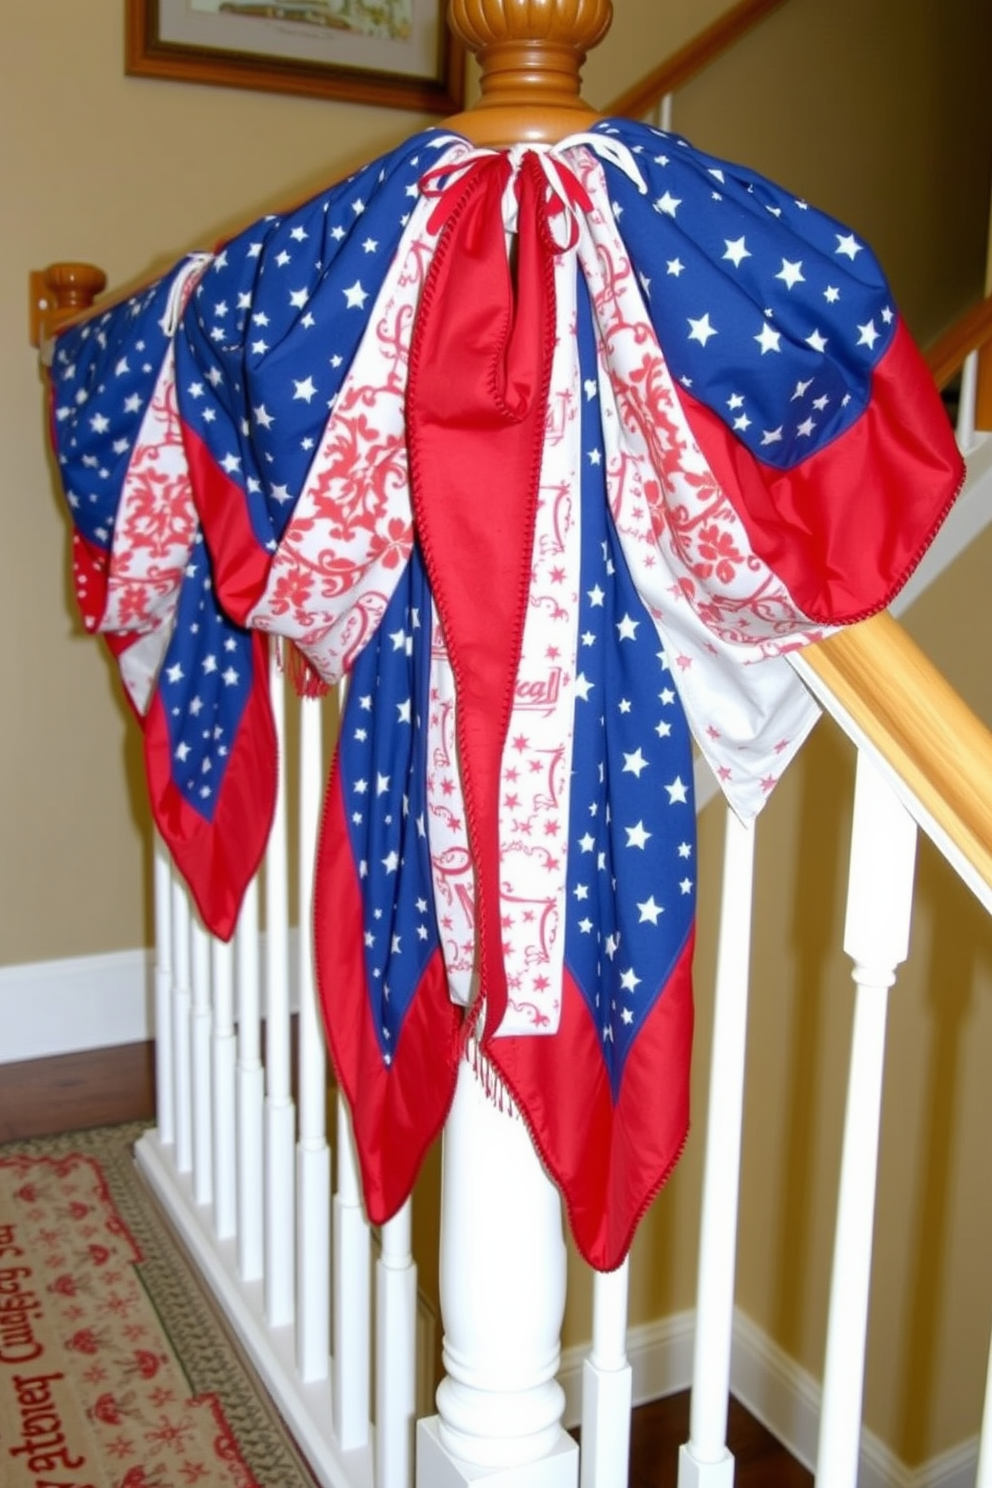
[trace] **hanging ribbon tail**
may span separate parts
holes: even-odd
[[[375,1223],[387,1222],[409,1196],[426,1151],[440,1130],[454,1095],[463,1011],[451,1002],[438,934],[426,823],[427,740],[430,678],[431,599],[416,548],[378,631],[359,656],[352,671],[319,840],[315,892],[315,956],[320,999],[337,1078],[349,1104],[368,1217]]]
[[[507,988],[501,948],[498,811],[500,763],[511,711],[523,632],[555,333],[554,246],[545,221],[545,178],[533,153],[520,169],[515,286],[505,246],[502,199],[512,167],[505,156],[484,157],[452,190],[461,192],[447,218],[427,280],[411,346],[408,423],[414,519],[455,678],[458,740],[470,844],[476,873],[481,1006],[486,1003],[486,1039],[498,1026],[506,1007]]]
[[[588,295],[580,282],[576,318],[581,404],[581,474],[572,509],[580,534],[578,582],[582,688],[576,691],[571,751],[566,876],[559,927],[563,951],[560,1019],[554,1035],[500,1033],[489,1044],[488,1058],[522,1113],[546,1167],[561,1191],[577,1248],[597,1270],[613,1270],[625,1259],[640,1219],[682,1152],[689,1124],[696,837],[691,736],[671,672],[665,643],[637,590],[609,506],[602,401],[588,392],[598,381],[597,345]]]
[[[225,941],[233,935],[245,891],[258,869],[268,843],[275,806],[278,766],[276,737],[270,702],[267,637],[239,630],[220,610],[194,604],[195,596],[181,596],[176,630],[144,722],[144,755],[150,803],[156,826],[191,894],[206,928]],[[216,668],[203,665],[211,656],[220,658]]]

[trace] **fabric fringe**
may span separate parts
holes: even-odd
[[[294,643],[283,638],[279,638],[277,653],[280,668],[287,677],[297,696],[306,699],[323,699],[331,690],[331,684],[326,682]]]
[[[515,1120],[521,1119],[519,1110],[503,1080],[490,1061],[482,1051],[477,1037],[472,1036],[466,1044],[464,1052],[464,1058],[472,1070],[474,1076],[481,1086],[488,1101],[500,1112]]]

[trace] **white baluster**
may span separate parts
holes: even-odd
[[[156,1120],[159,1139],[163,1145],[171,1145],[175,1139],[174,1102],[173,1033],[171,1000],[173,987],[172,930],[171,902],[172,892],[172,874],[170,858],[157,832],[154,841],[154,906],[156,957],[155,980],[155,1059],[156,1081]]]
[[[237,1128],[238,1270],[243,1281],[258,1281],[263,1275],[264,1242],[262,1165],[264,1120],[264,1070],[260,1055],[260,992],[258,883],[253,879],[245,895],[235,940],[238,1013]]]
[[[482,1479],[503,1488],[577,1488],[579,1450],[561,1427],[565,1396],[555,1377],[560,1361],[560,1328],[564,1310],[566,1267],[559,1196],[541,1166],[524,1125],[496,1108],[465,1061],[460,1066],[454,1102],[444,1131],[440,1273],[446,1376],[437,1393],[438,1415],[417,1425],[417,1482],[435,1488],[459,1488]]]
[[[658,128],[667,132],[671,132],[672,128],[673,102],[674,95],[670,92],[662,96],[657,106],[656,123]]]
[[[979,359],[977,351],[969,354],[962,366],[956,426],[956,434],[958,445],[965,454],[974,445],[976,432],[977,400]]]
[[[215,938],[212,942],[212,976],[214,995],[212,1041],[214,1227],[218,1239],[228,1239],[236,1234],[236,1175],[237,1153],[236,1130],[236,1064],[237,1050],[234,1023],[234,953],[232,945]]]
[[[265,872],[266,909],[265,1174],[265,1313],[270,1326],[278,1327],[292,1322],[294,1314],[295,1273],[295,1110],[291,1095],[288,932],[288,873],[285,772],[281,770]],[[283,673],[273,654],[270,670],[272,707],[275,722],[278,760],[285,760],[285,687]]]
[[[317,831],[321,810],[322,780],[322,708],[319,700],[302,700],[301,707],[299,823],[299,926],[300,944],[298,1052],[299,1094],[297,1285],[297,1368],[304,1383],[327,1378],[330,1352],[330,1152],[326,1139],[327,1080],[324,1035],[317,1004],[312,947],[312,905]]]
[[[976,1488],[992,1488],[992,1345],[990,1345],[989,1359],[986,1382],[986,1390],[982,1425],[981,1429],[979,1455],[976,1479]]]
[[[344,1452],[366,1445],[369,1430],[370,1312],[370,1249],[368,1229],[362,1207],[358,1170],[348,1111],[343,1099],[339,1096],[337,1122],[337,1187],[333,1202],[333,1355],[332,1395],[335,1436]]]
[[[916,825],[867,754],[859,752],[844,947],[853,962],[857,987],[832,1275],[816,1480],[818,1488],[854,1488],[857,1482],[883,1070],[888,992],[908,948],[916,842]]]
[[[629,1264],[627,1260],[613,1273],[595,1273],[593,1285],[593,1336],[591,1353],[583,1364],[582,1425],[582,1445],[580,1471],[581,1488],[627,1488],[629,1472],[630,1420],[632,1393],[632,1372],[626,1352]]]
[[[702,1208],[699,1269],[689,1443],[680,1448],[678,1488],[732,1488],[735,1462],[726,1445],[734,1293],[753,884],[754,831],[727,810]]]
[[[192,992],[190,1032],[192,1068],[193,1188],[194,1200],[200,1205],[212,1201],[212,1156],[211,1036],[210,939],[198,916],[191,919]]]
[[[179,1173],[189,1173],[192,1167],[192,1110],[190,1060],[190,1014],[191,992],[190,953],[190,905],[184,885],[176,875],[173,881],[172,904],[172,957],[174,973],[172,1008],[172,1027],[175,1133],[175,1162]]]
[[[408,1488],[412,1485],[416,1386],[416,1337],[417,1271],[411,1252],[411,1206],[409,1202],[381,1229],[381,1253],[377,1265],[375,1370],[376,1379],[375,1488]]]

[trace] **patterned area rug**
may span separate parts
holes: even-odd
[[[12,1488],[313,1488],[313,1482],[268,1399],[252,1377],[191,1270],[133,1163],[132,1148],[144,1126],[133,1124],[0,1146],[0,1484]]]

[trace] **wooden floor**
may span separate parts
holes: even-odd
[[[149,1044],[0,1066],[0,1142],[153,1117],[154,1047]],[[632,1426],[630,1488],[676,1488],[678,1448],[688,1438],[689,1400],[687,1392],[635,1409]],[[735,1488],[812,1488],[813,1479],[737,1401],[731,1401],[728,1444],[736,1460]]]

